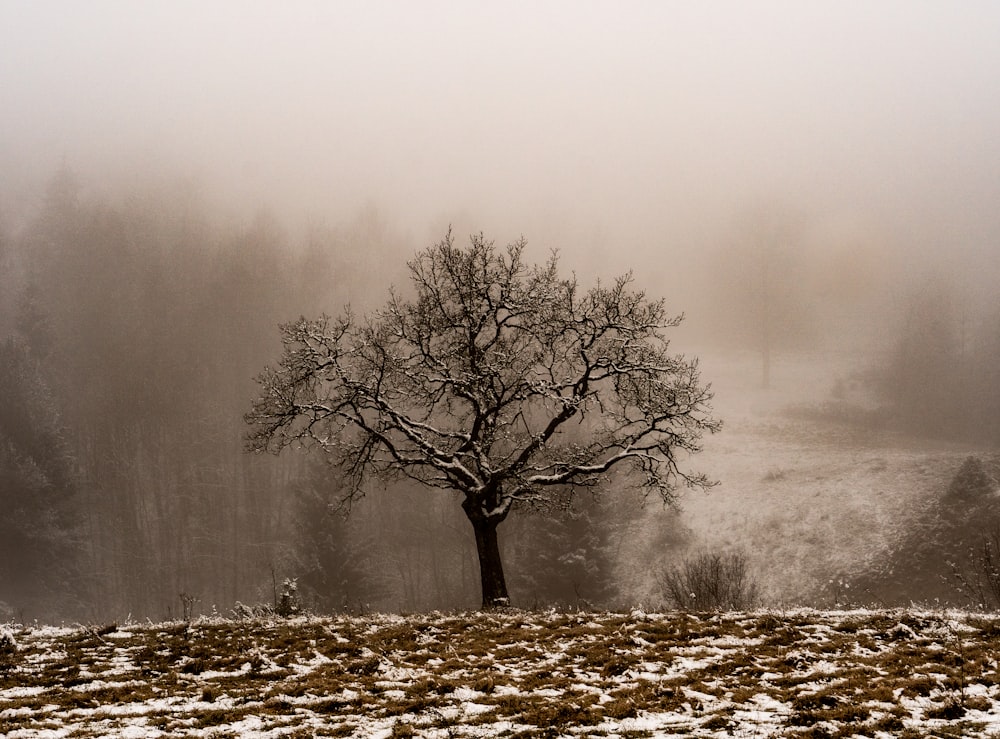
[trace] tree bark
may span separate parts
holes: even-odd
[[[503,518],[490,518],[483,516],[468,515],[474,529],[479,560],[483,611],[506,606],[510,604],[498,542],[497,529]]]

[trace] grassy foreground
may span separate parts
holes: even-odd
[[[486,614],[342,617],[244,621],[215,619],[186,623],[63,628],[9,627],[18,647],[0,650],[0,735],[8,737],[379,737],[556,736],[837,737],[1000,736],[1000,618],[962,613],[913,611],[769,612],[723,614],[490,613]]]

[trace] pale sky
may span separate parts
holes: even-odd
[[[0,0],[0,205],[10,211],[65,159],[90,186],[114,188],[147,175],[193,178],[237,208],[272,207],[290,220],[340,217],[371,201],[421,240],[440,224],[466,217],[504,242],[519,235],[581,247],[612,260],[625,248],[640,263],[666,270],[656,255],[701,247],[721,238],[739,210],[773,202],[801,210],[830,238],[889,239],[922,254],[945,248],[1000,256],[1000,7],[996,2],[372,2],[188,2]]]

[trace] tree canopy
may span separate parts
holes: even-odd
[[[245,419],[252,425],[247,444],[252,451],[278,451],[292,444],[322,449],[345,475],[347,502],[363,493],[366,477],[408,478],[425,486],[457,491],[476,534],[485,607],[507,602],[495,530],[515,505],[547,506],[577,486],[600,486],[614,467],[629,468],[629,480],[673,503],[678,484],[707,488],[711,483],[705,476],[682,469],[686,455],[699,451],[702,434],[720,428],[710,412],[711,387],[701,385],[696,361],[671,353],[663,331],[679,324],[683,316],[668,316],[663,300],[651,300],[633,286],[631,274],[583,291],[574,278],[560,278],[555,253],[541,266],[524,261],[524,239],[499,250],[481,234],[472,237],[467,248],[457,247],[450,233],[441,242],[417,254],[408,266],[414,293],[406,298],[393,290],[385,307],[362,319],[347,311],[337,318],[300,319],[281,328],[285,348],[279,364],[259,376],[261,393]]]

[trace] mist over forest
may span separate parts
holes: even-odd
[[[866,8],[837,4],[510,3],[495,8],[456,3],[136,4],[106,0],[90,4],[0,2],[0,619],[168,618],[278,600],[286,579],[295,579],[305,606],[322,611],[404,611],[476,607],[479,578],[475,544],[454,495],[403,483],[372,487],[346,518],[336,505],[344,486],[319,454],[248,455],[244,417],[258,391],[255,379],[282,351],[279,325],[307,316],[371,313],[408,284],[407,260],[452,232],[459,246],[481,232],[500,247],[524,236],[528,262],[543,263],[557,251],[561,271],[588,287],[631,271],[635,286],[686,319],[667,333],[673,350],[698,359],[723,427],[688,464],[721,483],[667,509],[611,477],[605,489],[582,491],[567,512],[513,515],[500,530],[512,598],[519,606],[616,607],[670,604],[661,573],[699,551],[745,553],[767,602],[828,603],[847,580],[873,600],[947,598],[947,589],[913,590],[890,565],[902,556],[920,562],[924,576],[960,554],[913,549],[935,515],[949,523],[927,539],[974,545],[988,532],[1000,469],[1000,78],[999,9],[993,4],[884,3]]]

